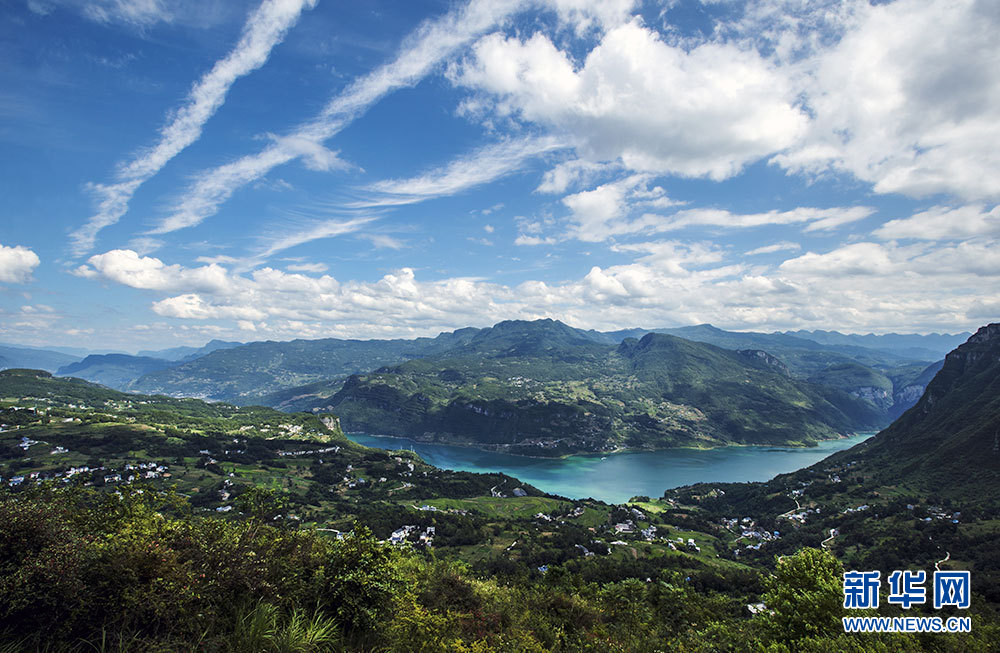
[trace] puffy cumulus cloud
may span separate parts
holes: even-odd
[[[981,205],[970,205],[955,208],[942,206],[936,206],[907,218],[888,221],[874,232],[876,236],[885,239],[954,240],[986,236],[995,237],[1000,236],[1000,206],[994,206],[989,212]]]
[[[824,254],[809,252],[793,259],[787,260],[781,264],[780,269],[791,274],[828,277],[885,275],[892,272],[894,265],[886,248],[876,243],[853,243]]]
[[[806,132],[807,116],[795,106],[797,92],[787,77],[752,49],[725,42],[707,42],[688,49],[666,43],[657,33],[635,20],[608,30],[579,67],[545,35],[538,33],[524,41],[494,33],[478,40],[469,58],[450,72],[454,82],[493,97],[496,111],[569,134],[587,161],[619,160],[630,170],[723,180],[738,173],[745,165],[790,146]]]
[[[265,318],[267,314],[251,306],[237,306],[215,305],[211,304],[198,295],[191,293],[172,297],[152,303],[152,307],[155,313],[162,316],[186,319],[235,319],[245,323],[252,324],[252,320],[259,320]]]
[[[40,263],[40,259],[34,251],[23,246],[5,246],[0,243],[0,283],[23,283],[28,281],[33,271]]]
[[[545,173],[542,180],[535,192],[553,194],[566,192],[570,187],[589,183],[594,180],[600,175],[616,167],[587,161],[580,159],[574,159],[560,163]]]
[[[901,193],[918,197],[944,192],[971,200],[1000,197],[1000,153],[994,145],[1000,138],[1000,53],[994,37],[1000,28],[1000,5],[984,0],[898,0],[886,3],[850,3],[853,12],[843,18],[841,38],[834,46],[820,49],[801,65],[804,72],[802,89],[813,120],[796,145],[774,159],[791,171],[817,173],[829,170],[845,171],[872,184],[878,193]]]
[[[185,268],[177,264],[167,265],[157,258],[142,256],[132,250],[117,249],[90,257],[88,265],[80,266],[76,271],[77,275],[91,278],[100,277],[124,285],[139,289],[163,291],[175,291],[181,289],[195,289],[218,293],[229,293],[234,291],[233,283],[226,270],[218,264],[211,264],[196,268]]]
[[[592,189],[563,197],[562,202],[571,212],[569,235],[582,241],[599,242],[617,235],[638,233],[661,225],[663,220],[660,216],[648,215],[633,218],[629,215],[644,208],[663,208],[674,204],[660,186],[649,187],[649,176],[639,174],[598,186]]]
[[[504,319],[553,317],[584,328],[611,329],[640,325],[664,326],[710,322],[723,327],[769,329],[830,327],[831,323],[846,331],[952,330],[999,318],[994,289],[1000,281],[1000,249],[996,241],[984,240],[943,245],[926,242],[903,246],[895,242],[861,242],[794,256],[775,266],[739,263],[729,250],[709,242],[691,243],[669,240],[614,245],[613,251],[633,260],[619,265],[581,267],[577,276],[558,283],[532,279],[513,286],[477,278],[423,279],[412,268],[400,268],[374,280],[338,280],[329,275],[315,276],[265,268],[246,273],[168,265],[155,259],[112,253],[87,265],[91,276],[162,294],[151,303],[153,312],[162,317],[217,330],[215,337],[310,337],[409,337],[469,326],[485,326]]]

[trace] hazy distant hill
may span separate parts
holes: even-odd
[[[867,348],[885,352],[889,352],[912,359],[927,360],[937,360],[967,340],[971,334],[967,332],[952,334],[899,334],[893,333],[881,335],[869,334],[845,334],[835,331],[814,330],[785,331],[785,335],[806,339],[825,345],[841,345]]]
[[[23,368],[41,369],[46,371],[53,372],[59,368],[79,360],[79,357],[59,352],[49,350],[8,346],[0,346],[0,369]]]
[[[60,376],[70,376],[80,378],[118,390],[129,390],[136,379],[147,373],[164,369],[176,364],[172,361],[156,358],[123,354],[105,354],[101,355],[92,355],[58,369],[56,374]]]
[[[481,331],[463,345],[438,356],[430,356],[350,378],[338,394],[314,406],[338,413],[346,428],[550,455],[579,451],[601,451],[619,448],[802,443],[877,426],[885,420],[876,408],[839,390],[792,379],[779,361],[756,350],[732,351],[663,334],[648,334],[640,340],[627,339],[618,346],[603,344],[594,335],[551,320],[532,322],[509,321]]]
[[[652,329],[632,329],[604,334],[621,340],[625,337],[641,337],[646,333],[664,333],[729,349],[762,349],[779,357],[787,364],[794,375],[804,378],[809,377],[834,364],[852,362],[883,369],[919,360],[932,361],[947,352],[929,358],[911,357],[888,350],[881,350],[844,343],[820,343],[804,337],[778,333],[742,332],[726,331],[708,324],[687,327]]]
[[[225,341],[214,339],[203,346],[199,347],[182,346],[159,350],[142,350],[137,353],[138,357],[144,357],[157,358],[166,360],[183,362],[195,359],[220,349],[225,349],[239,346],[245,343],[230,341]]]
[[[134,383],[135,391],[230,401],[244,404],[258,402],[265,396],[289,388],[337,378],[449,349],[472,337],[479,330],[464,329],[449,333],[444,333],[435,338],[421,338],[410,340],[350,340],[332,339],[255,342],[214,351],[197,359],[143,376]]]

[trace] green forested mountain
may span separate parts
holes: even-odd
[[[340,414],[346,428],[546,455],[628,448],[746,444],[808,443],[822,438],[878,426],[882,417],[873,406],[838,390],[792,379],[779,361],[759,351],[731,351],[662,334],[648,334],[640,340],[628,339],[616,346],[602,344],[591,335],[549,320],[534,322],[505,322],[481,331],[464,344],[438,356],[428,356],[367,374],[352,376],[335,396],[316,404]]]
[[[811,467],[775,478],[767,483],[701,485],[667,491],[666,496],[673,501],[696,503],[703,514],[720,519],[737,515],[752,517],[763,530],[781,530],[782,537],[757,549],[738,549],[741,559],[765,560],[822,542],[854,569],[934,568],[934,563],[944,563],[944,568],[971,569],[981,599],[1000,604],[1000,550],[995,546],[1000,530],[1000,324],[991,324],[982,328],[948,356],[919,401],[890,426],[860,445],[833,455]]]
[[[991,324],[980,329],[963,344],[947,355],[942,366],[930,382],[917,404],[864,446],[863,459],[878,479],[904,478],[911,487],[941,494],[956,492],[967,494],[975,492],[1000,504],[1000,324]],[[840,459],[857,453],[853,449],[839,454]]]
[[[887,420],[898,415],[915,402],[923,388],[914,382],[907,385],[892,384],[889,403],[880,395],[884,389],[877,384],[848,387],[836,367],[854,363],[893,380],[905,376],[915,364],[925,369],[930,360],[918,361],[895,352],[842,343],[821,344],[803,337],[781,334],[728,332],[708,325],[670,329],[634,329],[604,333],[574,329],[563,324],[561,332],[552,331],[542,345],[551,351],[529,351],[530,343],[517,341],[523,334],[505,332],[503,323],[488,329],[464,329],[430,338],[410,340],[357,341],[332,339],[250,343],[208,353],[161,370],[152,371],[133,382],[124,369],[118,371],[119,388],[242,403],[261,403],[286,410],[298,410],[329,405],[325,400],[335,394],[349,375],[363,373],[429,356],[462,356],[470,351],[528,356],[599,344],[618,345],[627,337],[639,338],[650,332],[664,333],[737,351],[748,349],[766,351],[786,366],[791,376],[831,386],[870,402]],[[829,368],[832,379],[823,378]],[[80,370],[84,377],[100,381]]]

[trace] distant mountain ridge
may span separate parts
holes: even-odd
[[[870,334],[845,334],[835,331],[814,330],[814,331],[799,330],[783,332],[787,335],[811,340],[820,344],[857,346],[895,353],[909,358],[935,360],[942,357],[966,341],[972,334],[968,332],[952,334],[902,334],[892,333],[880,335]]]
[[[289,388],[339,378],[451,348],[471,339],[478,329],[461,329],[454,332],[441,334],[435,338],[419,338],[412,340],[349,340],[333,339],[253,342],[230,348],[218,349],[196,359],[145,375],[136,381],[134,389],[141,392],[231,401],[244,404],[258,402],[265,396]]]
[[[337,395],[314,403],[313,409],[337,413],[346,428],[543,455],[610,450],[734,444],[805,444],[844,433],[876,427],[884,421],[877,408],[840,391],[791,378],[781,362],[762,351],[737,352],[664,334],[646,334],[640,341],[629,337],[616,346],[600,343],[600,338],[551,319],[533,322],[507,321],[479,332],[467,342],[451,350],[349,378]]]
[[[61,367],[78,361],[79,357],[51,350],[8,346],[0,346],[0,370],[5,369],[30,368],[53,372]]]
[[[129,390],[136,379],[145,374],[167,368],[176,363],[168,360],[143,356],[133,356],[125,354],[101,354],[90,355],[83,359],[60,368],[55,373],[60,376],[70,376],[80,378],[118,390]]]
[[[299,410],[334,394],[349,375],[368,372],[422,357],[440,354],[455,347],[456,353],[475,338],[494,338],[496,348],[522,348],[526,354],[530,343],[510,341],[514,334],[503,335],[503,324],[517,325],[517,320],[504,322],[487,329],[466,328],[440,334],[436,337],[411,340],[347,340],[333,339],[257,342],[234,346],[186,361],[169,369],[153,371],[139,379],[128,389],[243,403],[261,403],[286,410]],[[784,365],[793,377],[822,382],[822,373],[831,366],[857,362],[891,379],[902,379],[904,370],[915,365],[915,361],[898,354],[849,345],[825,345],[800,337],[782,334],[728,332],[709,325],[668,329],[635,329],[602,333],[561,325],[545,346],[559,346],[574,339],[595,344],[617,344],[627,337],[661,332],[734,350],[764,351]],[[897,415],[914,402],[923,388],[911,385],[905,388],[894,384],[890,394],[894,403],[887,411],[883,405],[878,407],[889,416]],[[870,387],[847,388],[834,385],[859,397],[874,397]],[[921,361],[920,371],[931,361]]]
[[[208,354],[216,350],[237,347],[246,343],[213,339],[205,345],[201,347],[181,346],[159,350],[140,350],[137,354],[138,357],[146,357],[162,359],[172,361],[185,362]]]

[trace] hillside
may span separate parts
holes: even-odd
[[[907,487],[866,485],[875,470],[924,456],[907,446],[904,432],[880,458],[869,460],[866,448],[765,484],[716,484],[670,490],[663,501],[641,497],[622,507],[546,496],[510,477],[439,471],[406,452],[376,452],[347,442],[330,416],[296,415],[192,400],[122,394],[86,382],[29,370],[0,372],[0,551],[0,610],[5,650],[293,650],[297,651],[526,650],[986,651],[997,641],[997,513],[969,494],[995,496],[997,484],[982,476],[944,496],[909,496]],[[845,635],[840,624],[843,569],[929,568],[948,554],[942,569],[973,568],[972,634]],[[948,359],[921,405],[906,414],[917,434],[936,427],[978,443],[983,419],[996,421],[996,338],[990,332]],[[706,363],[719,368],[743,364],[787,379],[781,363],[758,351],[735,353],[666,336],[647,336],[616,349],[639,382],[692,383]],[[582,347],[574,365],[586,365],[601,355],[587,343],[541,336],[529,343],[530,360],[554,359]],[[479,340],[497,361],[514,359],[499,336],[531,325],[507,324],[497,336]],[[899,616],[901,611],[883,602],[879,615]],[[966,427],[948,423],[946,412],[957,414]],[[918,607],[905,614],[937,614]]]
[[[747,484],[703,484],[665,492],[669,500],[692,503],[708,520],[723,520],[737,515],[751,517],[763,532],[781,531],[781,538],[769,541],[742,540],[731,552],[741,560],[765,560],[822,542],[854,569],[930,568],[946,561],[942,568],[972,569],[980,595],[992,602],[1000,602],[1000,553],[995,544],[1000,534],[1000,350],[1000,323],[983,327],[948,355],[920,400],[890,426],[862,444],[836,454],[808,468],[763,483]]]
[[[862,459],[865,465],[879,470],[876,478],[906,478],[907,483],[940,493],[956,491],[991,490],[985,494],[1000,502],[1000,362],[1000,324],[991,324],[980,329],[963,344],[947,355],[942,366],[930,382],[918,403],[865,446]],[[851,450],[839,454],[838,459],[845,459],[862,452]]]
[[[603,345],[590,334],[550,320],[531,322],[504,322],[476,334],[469,342],[440,356],[430,356],[348,379],[341,391],[314,407],[338,413],[347,429],[463,444],[538,455],[681,446],[705,447],[726,444],[803,444],[877,426],[882,418],[875,408],[841,391],[792,379],[780,361],[756,351],[735,352],[662,334],[648,334],[641,340],[627,339],[618,346]]]
[[[116,370],[104,369],[100,377],[80,370],[79,375],[123,389],[226,401],[242,404],[260,403],[292,412],[329,404],[323,402],[340,390],[347,377],[429,356],[464,356],[470,343],[480,353],[532,356],[546,352],[529,350],[530,343],[516,342],[516,332],[503,333],[502,323],[490,329],[467,328],[430,338],[407,340],[346,340],[330,339],[248,343],[244,345],[214,341],[198,351],[187,348],[149,352],[163,358],[185,357],[171,367],[143,372],[141,361],[125,362]],[[763,350],[781,362],[792,377],[834,387],[869,402],[886,421],[899,415],[915,402],[922,390],[909,374],[916,365],[921,371],[929,364],[892,352],[848,344],[823,344],[792,335],[725,331],[709,325],[656,330],[634,329],[603,333],[560,326],[543,346],[553,348],[619,345],[627,337],[639,338],[654,331],[733,350]],[[835,368],[855,364],[869,369],[871,375],[905,380],[909,385],[894,383],[887,397],[879,398],[884,387],[869,385],[846,386]],[[828,369],[832,378],[823,378]]]
[[[957,336],[921,335],[854,336],[831,332],[812,332],[804,331],[780,333],[742,332],[726,331],[708,324],[694,326],[646,330],[632,329],[603,334],[613,339],[638,338],[647,333],[664,333],[733,350],[752,349],[766,351],[787,366],[792,376],[836,388],[868,402],[882,412],[887,421],[896,418],[916,402],[930,377],[916,379],[931,361],[941,357],[951,348],[939,349],[945,342],[954,342]],[[848,370],[854,370],[853,374],[844,374]]]

